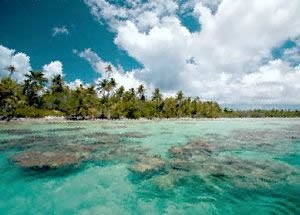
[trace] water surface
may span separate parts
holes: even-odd
[[[0,214],[127,214],[280,214],[300,214],[300,119],[219,119],[215,120],[171,120],[149,121],[102,121],[62,122],[13,122],[0,124]]]

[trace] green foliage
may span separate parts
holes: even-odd
[[[21,87],[14,81],[10,78],[5,78],[0,81],[0,115],[1,115],[9,119],[15,116],[16,110],[18,106],[22,105],[22,100]]]
[[[123,86],[117,87],[117,83],[113,78],[109,78],[112,71],[112,66],[106,68],[108,77],[102,79],[96,86],[91,86],[87,87],[81,86],[76,89],[69,89],[66,85],[61,75],[55,76],[48,82],[41,71],[31,72],[26,77],[24,83],[18,84],[9,77],[17,70],[12,66],[8,69],[10,72],[10,76],[0,80],[0,116],[5,117],[8,119],[15,117],[31,117],[36,118],[48,116],[64,116],[77,119],[102,118],[114,119],[127,118],[133,119],[146,118],[150,119],[155,118],[178,118],[182,117],[205,118],[230,117],[300,117],[300,111],[270,110],[235,111],[226,108],[222,110],[218,103],[209,101],[202,101],[198,98],[185,97],[184,93],[180,91],[173,97],[163,98],[159,88],[154,90],[150,99],[147,99],[144,85],[140,85],[137,89],[132,88],[126,91]]]
[[[18,117],[22,117],[37,118],[41,118],[49,116],[61,117],[66,115],[65,114],[61,112],[56,110],[51,110],[41,109],[31,106],[33,107],[24,106],[26,107],[21,107],[16,109],[15,116]]]
[[[26,96],[27,102],[30,106],[41,107],[42,105],[42,101],[40,95],[41,92],[45,86],[47,82],[47,80],[44,76],[43,72],[39,71],[31,71],[30,74],[25,75],[27,78],[24,83],[23,92],[24,95]]]
[[[82,86],[71,92],[68,100],[67,100],[65,108],[66,108],[66,115],[69,117],[90,118],[90,117],[94,118],[99,116],[99,106],[100,102],[97,96],[97,94],[94,88],[94,86],[88,87],[90,88],[84,88]]]
[[[296,117],[300,117],[300,111],[296,110],[277,110],[279,109],[265,110],[258,109],[250,110],[238,111],[234,111],[231,109],[225,108],[223,114],[222,112],[222,117],[233,118],[260,118],[271,117],[269,118],[276,117],[282,117],[287,118]]]

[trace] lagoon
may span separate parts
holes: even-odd
[[[0,214],[35,214],[186,214],[292,214],[300,214],[300,119],[214,119],[208,120],[179,119],[177,120],[132,120],[108,121],[17,121],[0,124]]]

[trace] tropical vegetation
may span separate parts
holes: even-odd
[[[180,118],[184,117],[199,118],[238,117],[300,117],[300,111],[269,110],[234,111],[226,108],[223,110],[217,102],[209,101],[201,101],[199,97],[193,98],[184,96],[184,92],[180,91],[173,97],[164,98],[159,88],[154,89],[151,96],[147,96],[145,86],[141,84],[137,89],[132,88],[127,90],[122,86],[118,86],[114,78],[109,77],[112,72],[112,67],[108,66],[106,69],[108,76],[102,79],[95,85],[84,86],[80,85],[76,89],[72,89],[66,84],[62,75],[53,76],[51,80],[46,79],[43,71],[32,71],[28,74],[23,82],[19,83],[12,79],[12,75],[17,72],[14,66],[10,66],[6,69],[10,72],[8,77],[3,77],[0,81],[0,116],[4,119],[8,119],[23,117],[29,117],[36,118],[48,116],[64,116],[70,119],[94,119],[98,118],[105,119],[116,119],[125,118],[134,119],[145,118],[149,119],[156,118]]]

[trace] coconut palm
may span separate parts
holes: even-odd
[[[59,75],[55,75],[52,80],[52,91],[55,92],[63,92],[64,86],[64,81],[62,77],[62,75],[58,74]]]
[[[143,84],[142,84],[138,87],[137,92],[138,96],[139,95],[140,100],[145,101],[146,97],[145,99],[145,89]]]
[[[119,98],[123,97],[125,90],[124,86],[120,86],[116,91],[116,96],[120,97]]]
[[[130,88],[129,91],[131,98],[135,97],[136,93],[135,95],[135,89],[134,88]]]
[[[110,97],[110,92],[115,89],[117,85],[115,79],[113,78],[111,78],[109,82],[107,79],[103,79],[99,82],[98,82],[97,86],[97,90],[101,93],[102,93],[103,98],[105,96]]]
[[[9,77],[11,78],[12,76],[16,71],[16,69],[14,65],[9,65],[7,68],[7,69],[10,73]]]
[[[111,75],[112,71],[112,67],[109,63],[109,65],[105,67],[105,70],[107,74],[108,79]]]
[[[114,90],[116,88],[117,84],[114,78],[111,78],[108,84],[108,98],[110,96],[110,92]]]
[[[179,90],[181,91],[178,91],[176,96],[176,100],[178,103],[182,103],[184,98],[184,96],[183,91]]]
[[[48,80],[45,78],[43,72],[39,71],[30,71],[30,74],[27,74],[25,75],[27,79],[25,81],[23,91],[23,93],[26,97],[27,95],[28,104],[31,105],[40,105],[39,93],[41,92],[41,91],[45,86]]]
[[[107,92],[108,87],[109,83],[107,80],[108,79],[103,79],[97,83],[97,88],[96,88],[104,98],[106,92]]]
[[[16,111],[17,105],[20,101],[21,100],[19,92],[20,90],[19,84],[10,78],[6,77],[4,79],[0,80],[0,114],[7,117],[8,120],[14,116]]]
[[[160,92],[160,89],[159,88],[155,88],[155,89],[152,95],[152,100],[155,101],[161,101],[162,100],[162,96]]]

